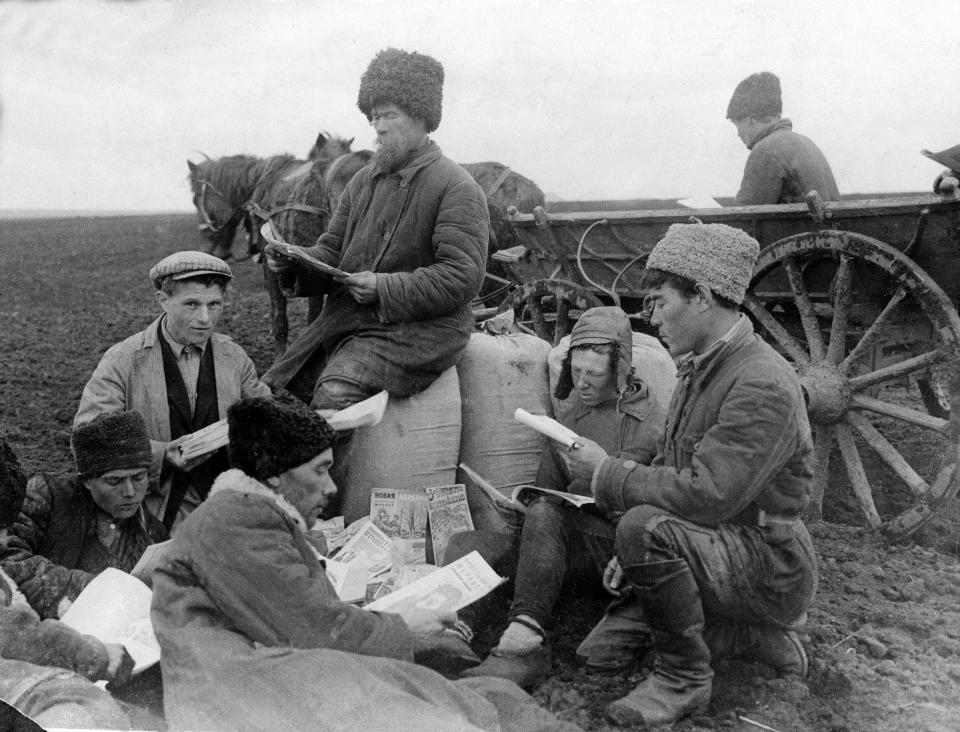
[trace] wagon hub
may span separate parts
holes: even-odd
[[[825,424],[839,422],[850,408],[851,392],[846,379],[833,364],[821,360],[810,365],[800,378],[807,400],[808,415],[814,423]]]

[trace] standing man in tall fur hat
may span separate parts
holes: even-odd
[[[735,205],[749,205],[803,202],[810,190],[816,190],[824,201],[837,201],[840,196],[832,171],[823,153],[810,139],[793,131],[791,119],[781,118],[782,108],[780,79],[770,72],[761,72],[749,76],[738,84],[728,106],[726,117],[737,127],[737,134],[750,151],[740,189],[735,200]]]
[[[484,193],[465,170],[446,157],[428,136],[440,123],[444,70],[439,62],[427,55],[390,48],[377,53],[361,79],[357,105],[377,133],[377,150],[372,163],[359,171],[349,183],[326,232],[307,253],[350,274],[336,277],[308,271],[267,247],[268,267],[280,274],[281,285],[288,296],[328,295],[322,312],[263,377],[273,388],[286,387],[318,409],[340,409],[385,389],[393,396],[406,397],[423,390],[460,358],[473,326],[470,304],[484,277],[489,219]]]

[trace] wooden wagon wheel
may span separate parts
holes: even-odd
[[[951,301],[930,276],[905,255],[877,240],[850,232],[824,231],[788,237],[767,247],[761,253],[744,306],[767,337],[797,368],[805,393],[815,444],[814,519],[821,517],[825,488],[851,487],[868,526],[881,530],[890,539],[902,538],[915,531],[956,495],[960,484],[958,444],[960,437],[960,319]],[[930,412],[916,382],[933,372],[939,374],[950,408],[947,418]],[[817,283],[804,275],[808,262],[827,256],[833,258],[832,276]]]
[[[498,312],[504,312],[512,308],[516,317],[515,323],[523,332],[531,333],[555,345],[570,332],[572,325],[583,310],[603,305],[602,301],[590,290],[578,284],[563,279],[542,279],[522,284],[499,305]]]

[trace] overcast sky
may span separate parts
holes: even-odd
[[[752,72],[769,69],[782,78],[784,115],[823,149],[844,193],[927,190],[940,168],[919,155],[921,147],[937,150],[960,143],[960,2],[894,2],[887,0],[828,2],[695,2],[491,0],[410,0],[107,2],[0,2],[0,208],[190,210],[185,159],[241,153],[263,156],[286,152],[304,157],[320,128],[357,139],[356,147],[371,147],[371,131],[355,104],[360,76],[376,52],[389,45],[434,55],[445,67],[443,119],[433,138],[457,162],[500,161],[535,180],[549,194],[569,198],[683,197],[697,194],[734,195],[747,153],[724,114],[735,84]]]

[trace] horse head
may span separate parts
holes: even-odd
[[[213,160],[206,156],[204,161],[197,163],[187,160],[189,171],[188,177],[198,218],[198,231],[211,245],[204,250],[224,259],[229,259],[235,231],[243,217],[243,206],[253,189],[247,171],[258,159],[251,156],[236,155]]]
[[[337,158],[351,152],[351,148],[354,138],[347,139],[331,134],[326,131],[321,131],[308,155],[308,159],[316,164],[318,173],[322,174],[330,163]]]
[[[336,211],[342,194],[350,180],[359,170],[367,165],[373,156],[373,152],[369,150],[361,150],[346,153],[339,156],[324,165],[323,178],[323,189],[327,207],[331,214]],[[319,166],[319,161],[314,161],[314,166]]]
[[[545,197],[541,189],[531,180],[498,162],[462,163],[463,168],[471,175],[485,193],[491,222],[490,241],[490,251],[508,248],[520,243],[509,222],[508,208],[514,206],[522,213],[531,213],[536,206],[546,206]]]

